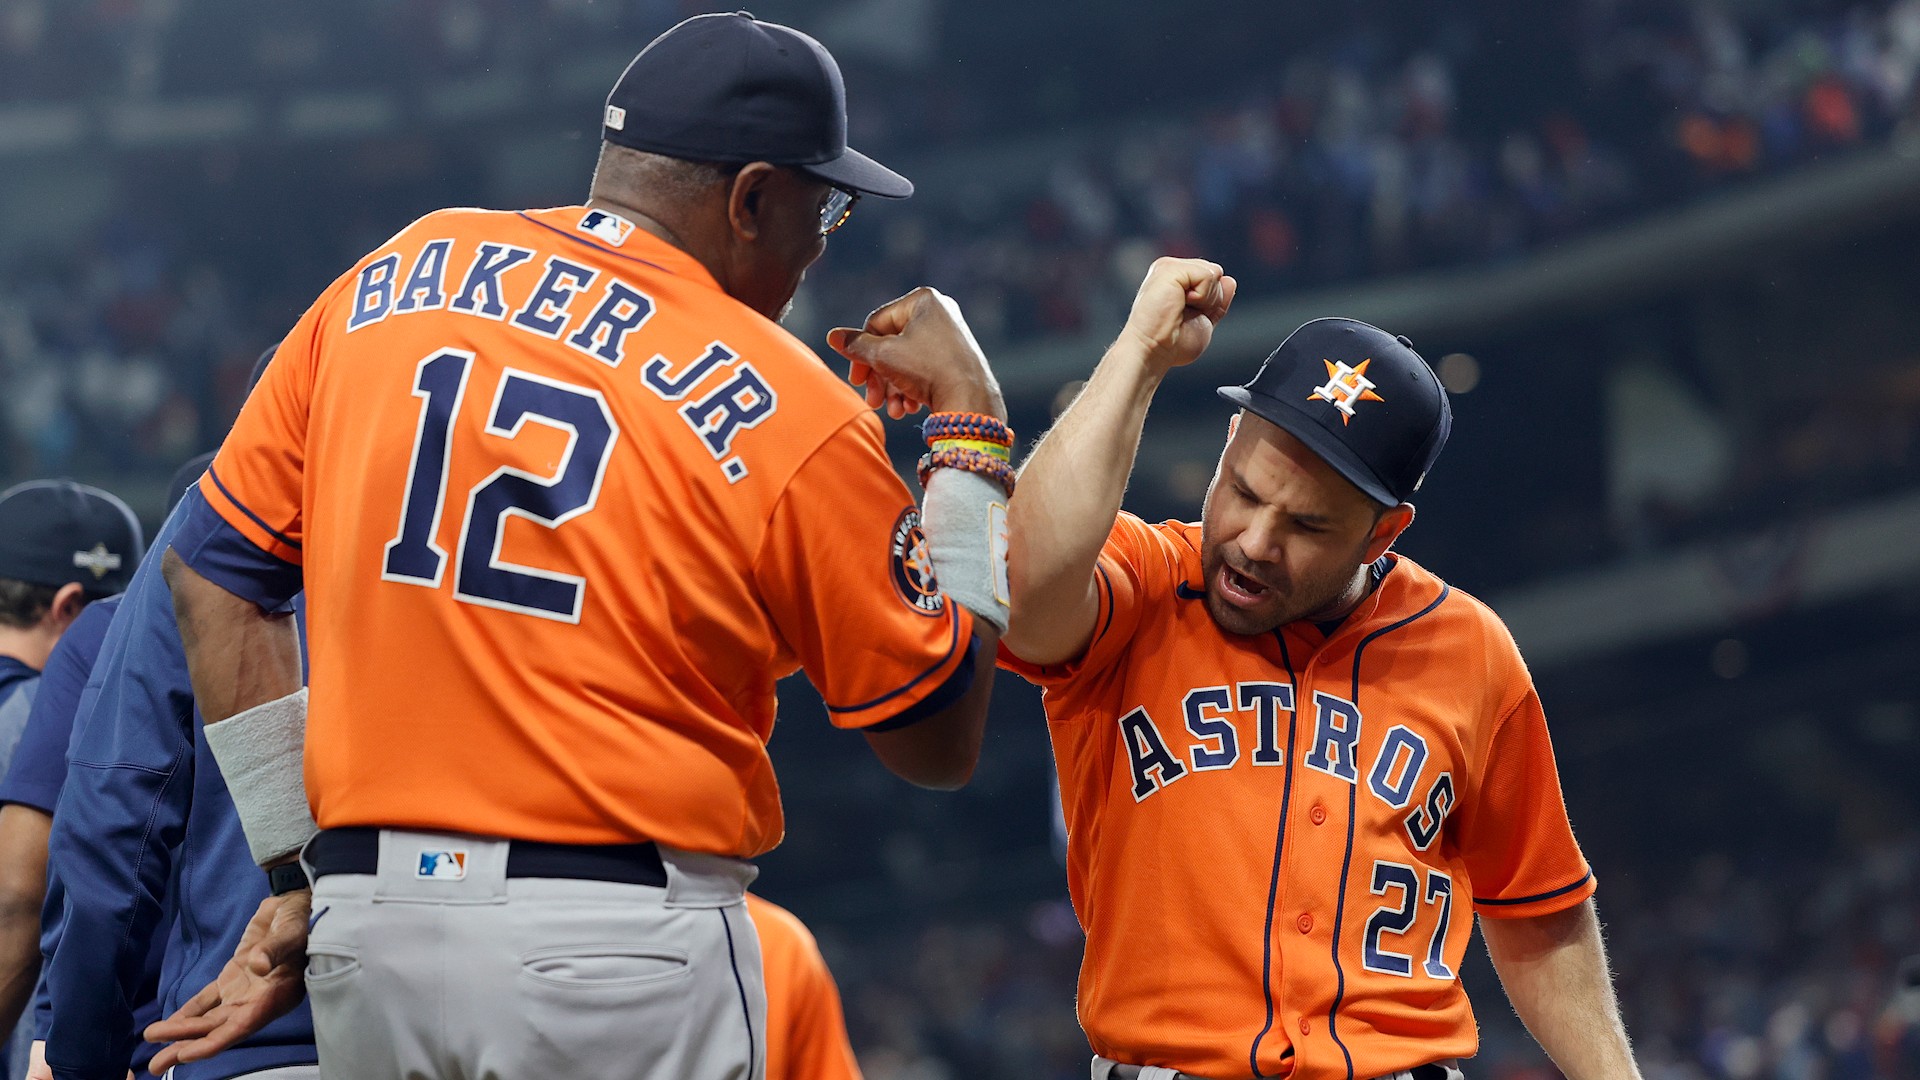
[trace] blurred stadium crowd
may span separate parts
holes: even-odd
[[[875,44],[877,61],[849,63],[855,144],[882,156],[948,162],[963,182],[898,205],[862,205],[805,286],[792,325],[804,338],[923,282],[957,296],[989,352],[1117,327],[1146,263],[1158,253],[1205,255],[1226,265],[1251,299],[1364,280],[1513,262],[1608,228],[1847,154],[1920,138],[1920,0],[1727,4],[1578,0],[1548,42],[1559,89],[1520,79],[1503,94],[1498,27],[1472,3],[1415,32],[1338,19],[1137,116],[1116,119],[1084,88],[1078,106],[1036,111],[1001,72],[954,71],[910,40]],[[288,149],[286,142],[127,169],[114,180],[116,209],[97,225],[0,247],[0,486],[31,476],[77,475],[116,487],[156,486],[184,459],[215,444],[242,399],[248,369],[329,279],[419,211],[480,200],[471,178],[475,132],[462,129]],[[1896,991],[1898,965],[1920,952],[1920,835],[1799,822],[1798,845],[1700,848],[1658,865],[1635,854],[1660,823],[1609,827],[1575,810],[1594,850],[1623,1000],[1650,1079],[1920,1080],[1920,988]],[[0,108],[79,101],[104,92],[129,100],[344,90],[399,80],[425,88],[503,71],[551,72],[588,47],[630,51],[635,27],[662,28],[697,6],[674,0],[414,0],[336,5],[366,19],[288,7],[264,26],[241,0],[5,0],[0,5]],[[1728,423],[1658,411],[1701,396],[1659,362],[1626,369],[1609,383],[1584,371],[1553,374],[1561,413],[1600,412],[1607,395],[1689,432],[1712,477],[1689,486],[1662,449],[1643,464],[1650,481],[1610,509],[1603,478],[1551,476],[1577,492],[1499,531],[1470,526],[1499,496],[1444,488],[1504,468],[1530,483],[1529,463],[1459,445],[1412,541],[1439,572],[1506,585],[1530,571],[1658,550],[1728,526],[1767,527],[1836,502],[1911,488],[1920,471],[1920,368],[1911,354],[1884,358],[1871,395],[1848,375],[1763,382],[1774,403]],[[873,1080],[1084,1076],[1086,1048],[1071,1015],[1080,936],[1056,882],[1050,893],[877,931],[790,903],[813,923],[842,982],[856,1045]],[[1555,1075],[1517,1029],[1483,960],[1468,976],[1487,1035],[1480,1080],[1527,1080]],[[1215,441],[1139,480],[1134,498],[1143,514],[1192,513],[1211,468]],[[838,815],[888,816],[887,797],[836,789],[841,800],[795,814],[790,859],[818,858]],[[1730,836],[1758,795],[1729,771],[1697,795]],[[1630,428],[1542,459],[1629,453],[1642,431]],[[937,0],[903,0],[877,8],[918,25],[939,16]],[[1519,390],[1490,386],[1459,409],[1520,409]],[[1634,350],[1617,342],[1567,348],[1594,367]],[[592,99],[536,118],[592,129]],[[1915,746],[1913,671],[1903,669],[1906,741]],[[261,27],[237,48],[222,26]],[[1919,813],[1909,790],[1888,816]],[[779,852],[765,880],[781,900]],[[1044,421],[1045,399],[1015,405]],[[549,199],[580,198],[585,178]]]
[[[1157,253],[1202,254],[1230,266],[1250,297],[1336,281],[1511,258],[1611,222],[1846,149],[1893,139],[1920,122],[1920,0],[1787,18],[1765,7],[1741,20],[1717,8],[1590,4],[1576,42],[1578,93],[1562,103],[1517,101],[1512,115],[1464,115],[1455,102],[1465,46],[1442,39],[1401,43],[1361,30],[1298,50],[1179,115],[1068,129],[1075,152],[1039,177],[974,181],[961,193],[868,210],[815,271],[794,325],[807,331],[926,282],[959,297],[983,343],[1001,345],[1117,325],[1145,264]],[[0,433],[9,477],[92,470],[157,473],[211,441],[232,410],[250,358],[279,335],[316,287],[293,268],[340,270],[404,219],[396,214],[362,230],[310,225],[275,231],[276,265],[236,271],[212,221],[147,214],[147,208],[199,204],[199,175],[127,177],[120,212],[86,240],[0,255]],[[17,2],[0,19],[0,102],[62,100],[89,87],[122,86],[132,95],[211,93],[242,78],[270,86],[346,85],[397,69],[424,81],[508,63],[516,50],[594,39],[613,4],[402,3],[373,36],[332,33],[319,17],[294,18],[261,33],[236,63],[206,54],[221,4]],[[929,100],[931,76],[864,73],[856,99],[868,145],[965,150],[980,124]],[[474,201],[457,162],[441,156],[439,183],[422,207]],[[682,5],[651,3],[662,25]],[[360,225],[371,212],[362,206],[339,214]]]

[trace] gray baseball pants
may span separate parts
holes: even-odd
[[[1200,1080],[1183,1073],[1161,1067],[1122,1064],[1096,1055],[1092,1060],[1091,1080]],[[1391,1074],[1377,1080],[1436,1080],[1465,1080],[1457,1062],[1452,1061],[1428,1065]]]
[[[323,1080],[530,1080],[539,1076],[574,1080],[763,1080],[765,1067],[765,995],[758,942],[742,898],[757,870],[740,860],[661,849],[669,884],[664,888],[599,881],[505,877],[508,840],[383,829],[377,875],[331,873],[315,882],[307,975]],[[422,876],[422,853],[457,849],[466,856],[462,877]]]

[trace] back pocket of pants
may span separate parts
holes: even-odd
[[[342,946],[310,944],[305,975],[309,987],[324,986],[348,977],[360,969],[360,961],[356,950]]]
[[[535,981],[556,987],[584,989],[628,987],[666,981],[684,976],[691,971],[685,952],[661,946],[618,944],[549,947],[529,952],[522,957],[522,974]]]

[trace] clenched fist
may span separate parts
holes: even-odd
[[[1161,372],[1191,363],[1209,346],[1215,326],[1228,312],[1238,285],[1219,265],[1204,260],[1161,257],[1153,263],[1136,296],[1122,335],[1142,349],[1150,366]]]
[[[864,387],[870,407],[884,407],[896,420],[927,405],[937,412],[978,412],[1004,420],[1007,413],[998,383],[954,300],[933,289],[923,286],[879,308],[867,318],[864,329],[836,328],[827,335],[830,346],[851,362],[849,378],[854,385]]]

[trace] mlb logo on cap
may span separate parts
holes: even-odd
[[[440,850],[421,850],[415,877],[422,879],[462,880],[466,875],[468,853],[464,850]]]

